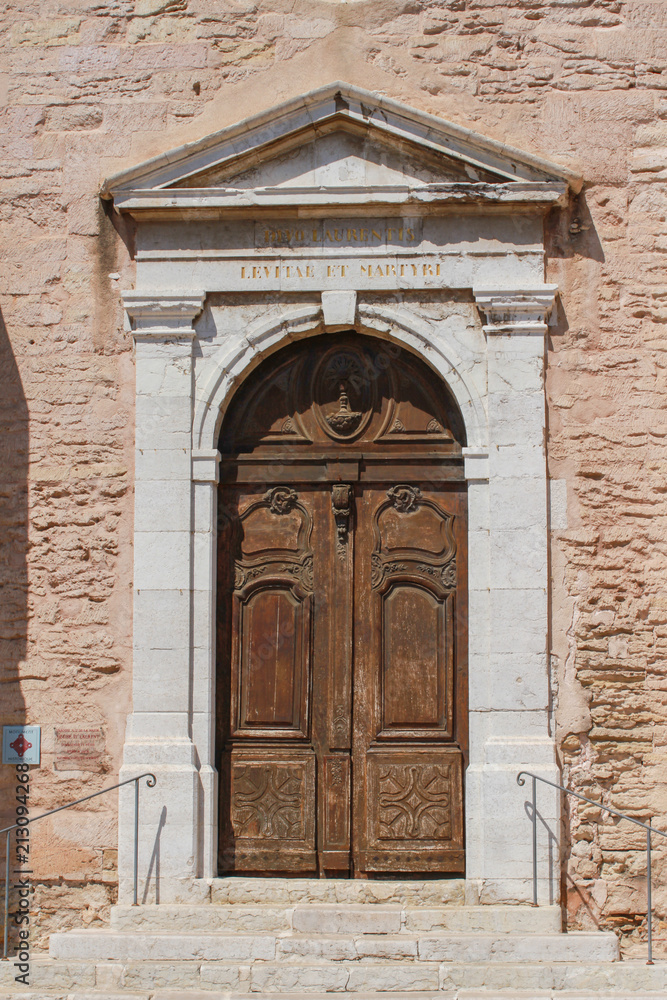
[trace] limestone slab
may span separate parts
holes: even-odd
[[[561,928],[562,917],[560,907],[499,906],[485,905],[477,906],[426,908],[406,908],[404,922],[405,930],[409,932],[427,931],[441,931],[489,933],[528,934],[558,933]]]
[[[267,906],[252,906],[237,904],[228,906],[218,905],[181,905],[159,904],[136,907],[125,905],[112,906],[110,921],[112,928],[119,931],[159,932],[167,930],[192,932],[194,927],[208,933],[218,931],[247,933],[275,933],[291,929],[291,909]]]
[[[334,903],[404,905],[463,905],[465,897],[465,883],[464,879],[418,880],[346,879],[264,878],[222,877],[211,880],[211,901],[215,904],[231,903],[296,905],[310,903],[330,904]]]
[[[614,933],[579,933],[546,935],[538,934],[493,936],[476,933],[466,935],[450,934],[419,938],[418,944],[420,961],[464,961],[472,963],[521,961],[526,962],[615,962],[619,956],[618,941]]]
[[[402,914],[400,907],[368,906],[363,907],[350,905],[344,907],[320,906],[295,906],[292,921],[293,927],[296,932],[316,934],[357,933],[380,934],[396,933],[401,930]]]
[[[126,961],[140,959],[155,961],[168,960],[180,961],[199,960],[205,961],[271,959],[275,958],[276,944],[274,936],[257,934],[250,936],[228,934],[170,933],[146,933],[136,934],[115,931],[72,931],[50,935],[50,954],[55,958],[65,959],[76,957],[88,960]]]
[[[437,964],[411,962],[407,963],[369,963],[349,967],[349,977],[346,991],[353,992],[377,990],[382,991],[401,991],[433,990],[439,987],[439,973]]]
[[[311,993],[341,992],[347,990],[350,974],[348,968],[335,963],[315,965],[279,965],[264,963],[253,965],[251,972],[251,989],[253,993],[260,992],[280,993],[293,991]]]

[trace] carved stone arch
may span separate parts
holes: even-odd
[[[265,358],[291,341],[323,333],[322,315],[318,307],[312,306],[288,311],[279,316],[258,322],[250,327],[243,342],[229,349],[224,344],[212,362],[213,370],[209,371],[197,396],[193,432],[193,446],[195,450],[207,451],[216,449],[223,418],[236,386]],[[486,449],[488,445],[488,426],[484,400],[466,375],[464,365],[455,345],[446,340],[446,327],[439,333],[432,324],[408,311],[376,306],[359,306],[360,323],[355,324],[356,331],[396,342],[424,361],[439,374],[454,396],[464,422],[468,449]]]

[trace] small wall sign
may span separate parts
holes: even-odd
[[[2,764],[17,764],[22,763],[36,765],[40,765],[41,727],[37,726],[13,725],[4,725],[3,729]]]
[[[93,772],[102,770],[105,743],[103,730],[99,727],[71,727],[55,726],[55,770],[84,770]]]

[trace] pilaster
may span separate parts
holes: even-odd
[[[178,897],[180,886],[197,874],[197,837],[199,802],[198,761],[192,737],[192,516],[191,447],[194,321],[204,305],[204,293],[157,292],[149,294],[126,292],[123,298],[135,341],[136,377],[135,498],[133,658],[133,713],[128,721],[121,779],[146,771],[154,771],[159,782],[150,796],[143,796],[140,818],[140,894],[147,903]],[[131,788],[121,789],[119,836],[120,898],[128,899],[132,870],[133,828],[133,800]]]
[[[218,776],[215,766],[215,669],[217,533],[217,490],[220,456],[218,450],[196,450],[192,452],[193,514],[193,677],[192,729],[199,760],[199,776],[202,792],[201,805],[202,811],[199,835],[199,857],[198,876],[212,879],[217,873],[217,844]]]
[[[531,853],[531,828],[523,806],[525,797],[515,783],[516,772],[522,767],[557,781],[555,747],[549,724],[548,637],[548,567],[546,434],[544,376],[546,320],[554,300],[556,285],[525,289],[475,289],[475,299],[483,315],[487,346],[489,451],[488,456],[488,579],[486,592],[481,584],[481,570],[470,584],[471,657],[470,684],[470,765],[467,775],[467,813],[487,817],[502,812],[502,824],[479,823],[483,833],[468,846],[468,871],[489,899],[526,900],[530,894],[525,862]],[[551,851],[546,836],[541,836],[540,895],[551,902],[558,896],[558,800],[544,789],[542,817],[551,832]],[[471,518],[476,507],[474,461],[466,457],[470,469],[469,501]],[[488,635],[476,637],[474,620],[488,621]],[[474,528],[480,530],[479,516],[470,526],[471,566]],[[479,665],[483,640],[486,644],[486,670]]]

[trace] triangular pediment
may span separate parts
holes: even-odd
[[[293,204],[358,204],[361,196],[373,204],[433,200],[519,201],[548,204],[563,200],[569,190],[579,191],[581,180],[572,171],[375,94],[337,83],[285,104],[117,174],[106,181],[101,195],[113,198],[117,209],[135,214],[167,213],[171,210],[241,209],[260,206],[277,207]]]
[[[319,132],[306,141],[303,135],[286,137],[276,155],[270,155],[256,163],[247,157],[234,158],[231,163],[221,164],[184,179],[181,184],[186,187],[224,187],[238,189],[298,187],[304,189],[359,187],[414,186],[446,182],[468,182],[472,181],[503,182],[507,178],[496,173],[406,141],[390,143],[382,133],[371,128],[361,134],[344,119],[340,119],[331,131]]]

